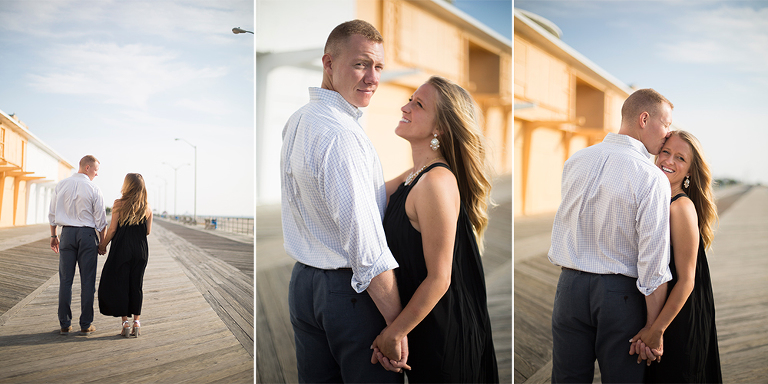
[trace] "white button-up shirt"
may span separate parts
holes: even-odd
[[[637,287],[646,297],[659,286],[672,278],[669,268],[670,246],[669,222],[670,186],[668,178],[650,160],[650,154],[641,142],[626,135],[609,133],[601,143],[578,151],[565,163],[562,179],[562,200],[554,221],[549,259],[555,265],[598,274],[619,274],[637,278]]]
[[[282,218],[284,246],[288,255],[301,263],[322,269],[352,268],[353,274],[351,285],[358,294],[367,288],[372,278],[385,271],[399,267],[387,245],[382,223],[386,205],[386,192],[381,164],[372,144],[357,121],[362,113],[337,92],[320,88],[309,88],[310,102],[292,115],[284,128],[281,155]]]
[[[91,181],[87,175],[80,173],[76,173],[58,183],[52,195],[49,210],[49,222],[51,226],[91,227],[101,232],[107,225],[103,196],[98,186]]]

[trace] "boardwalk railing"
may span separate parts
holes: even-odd
[[[245,217],[208,216],[198,216],[196,223],[193,217],[189,216],[169,216],[165,218],[187,225],[203,225],[206,229],[217,230],[248,235],[253,236],[254,232],[254,219]]]

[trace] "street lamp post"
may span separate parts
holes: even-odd
[[[156,175],[156,177],[164,181],[164,192],[165,190],[164,198],[164,202],[163,206],[165,211],[167,211],[167,184],[168,184],[166,179],[162,177]],[[162,215],[162,211],[160,211],[161,213]]]
[[[196,211],[196,204],[197,198],[196,200],[197,180],[197,147],[186,140],[182,138],[177,138],[174,140],[178,141],[182,141],[186,143],[194,148],[194,158],[195,156],[194,163],[194,207],[193,212],[195,224],[197,224]]]
[[[254,32],[245,30],[238,27],[236,27],[232,29],[232,31],[234,34],[249,33],[254,34]]]
[[[173,169],[174,169],[174,217],[178,216],[177,215],[177,170],[182,167],[186,165],[189,165],[189,163],[182,164],[177,167],[175,167],[168,163],[164,162],[162,163],[166,165],[167,165]]]

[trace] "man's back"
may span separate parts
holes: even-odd
[[[553,225],[552,242],[549,257],[554,264],[574,269],[601,274],[620,274],[632,277],[642,276],[639,286],[651,285],[664,275],[664,261],[668,259],[668,216],[669,184],[662,172],[650,162],[647,153],[641,143],[624,135],[609,134],[603,142],[577,152],[566,162],[563,173],[562,200]],[[638,260],[652,263],[638,271]]]
[[[85,174],[77,173],[57,183],[52,197],[49,218],[52,225],[64,226],[89,227],[101,230],[106,226],[106,217],[103,200],[100,190]]]

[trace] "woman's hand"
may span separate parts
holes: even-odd
[[[649,327],[644,327],[630,340],[631,344],[629,354],[631,355],[638,354],[638,365],[642,360],[646,360],[648,365],[650,365],[652,361],[660,361],[663,354],[663,332]]]
[[[407,336],[399,340],[391,331],[389,332],[389,328],[385,328],[381,333],[374,341],[371,347],[374,350],[371,358],[371,364],[379,363],[387,370],[397,372],[401,372],[402,368],[410,370],[411,368],[407,363],[408,353],[408,347]]]

